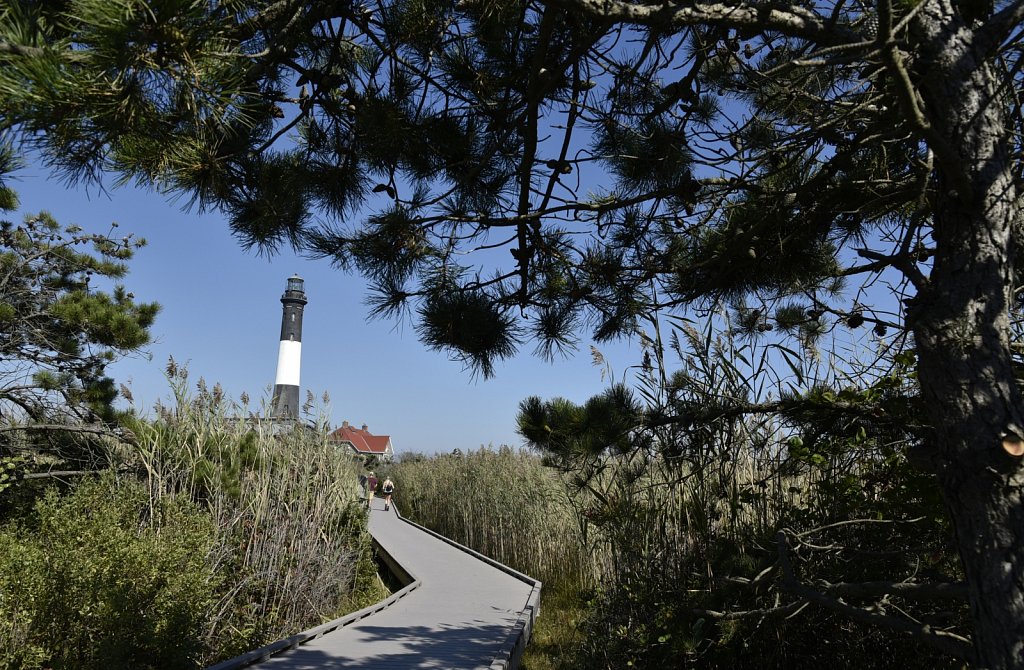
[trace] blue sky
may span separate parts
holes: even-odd
[[[155,342],[147,348],[152,360],[140,356],[123,360],[110,368],[111,375],[131,388],[137,407],[148,408],[171,393],[162,374],[169,356],[187,364],[193,381],[203,377],[210,386],[218,381],[235,400],[245,391],[254,398],[268,396],[275,377],[281,314],[280,298],[287,278],[296,272],[305,279],[308,299],[304,317],[301,381],[303,398],[307,388],[319,398],[325,390],[330,396],[331,423],[367,424],[371,433],[390,435],[397,451],[444,452],[523,443],[515,433],[515,415],[519,401],[528,396],[564,397],[580,403],[605,388],[601,368],[592,365],[588,338],[582,338],[580,349],[572,358],[548,363],[531,355],[532,345],[527,344],[516,358],[497,366],[494,379],[475,379],[443,353],[429,351],[418,341],[410,322],[368,321],[363,280],[332,268],[326,261],[308,261],[286,251],[270,259],[242,250],[219,215],[189,212],[157,193],[130,188],[67,188],[35,167],[16,172],[9,184],[17,190],[22,204],[18,216],[46,209],[62,224],[76,223],[90,232],[109,232],[111,222],[117,222],[119,234],[133,232],[150,243],[136,253],[124,284],[140,301],[158,301],[163,308],[152,331]],[[640,359],[636,345],[599,345],[618,378]]]

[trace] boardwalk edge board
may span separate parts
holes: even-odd
[[[404,566],[393,557],[376,538],[372,538],[372,544],[378,559],[386,566],[388,570],[399,582],[404,587],[414,582],[420,581]]]

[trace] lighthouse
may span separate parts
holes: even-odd
[[[286,289],[281,298],[283,311],[276,379],[272,402],[272,417],[279,419],[297,419],[299,414],[299,396],[302,323],[303,311],[307,301],[304,289],[304,280],[296,274],[287,279]]]

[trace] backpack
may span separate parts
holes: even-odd
[[[386,493],[392,493],[394,489],[394,486],[392,482],[389,481],[384,484],[383,488],[383,492]]]

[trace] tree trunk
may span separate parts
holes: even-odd
[[[1009,157],[1009,130],[1006,105],[998,90],[999,81],[990,58],[978,52],[970,29],[957,14],[951,0],[931,0],[916,22],[916,37],[925,48],[919,52],[919,89],[931,144],[943,143],[957,160],[942,160],[938,151],[934,231],[936,254],[930,281],[908,310],[908,319],[918,343],[920,389],[935,432],[931,447],[942,490],[949,506],[970,591],[978,667],[994,669],[1024,668],[1024,470],[1020,456],[1024,446],[1024,417],[1021,393],[1013,375],[1009,338],[1009,304],[1013,282],[1014,235],[1019,228],[1017,195]]]

